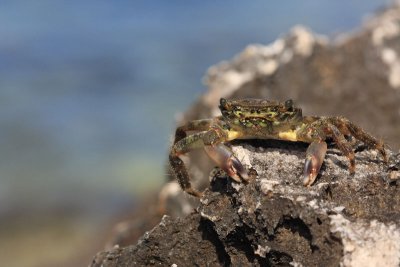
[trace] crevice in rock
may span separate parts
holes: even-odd
[[[214,177],[219,177],[217,178],[213,178],[210,183],[210,187],[213,192],[217,192],[221,194],[222,195],[230,195],[235,192],[235,189],[233,189],[231,184],[232,182],[230,177],[226,175],[224,171],[217,167],[213,167],[215,168],[212,170],[213,176]]]
[[[232,247],[241,252],[243,252],[249,262],[253,262],[257,261],[260,266],[267,266],[268,260],[255,254],[252,245],[253,242],[248,237],[252,237],[255,239],[254,235],[255,233],[254,229],[244,224],[240,227],[237,227],[234,231],[227,236],[226,240],[226,244]]]
[[[268,260],[267,264],[262,266],[293,266],[293,265],[289,263],[293,262],[293,258],[289,255],[286,253],[274,250],[271,250],[267,255],[266,257]]]
[[[231,266],[231,262],[229,254],[227,253],[223,244],[214,229],[213,223],[209,221],[202,218],[199,225],[198,229],[202,234],[202,238],[209,241],[215,246],[215,250],[218,258],[219,263],[223,266]]]
[[[290,230],[293,234],[297,233],[302,237],[307,240],[307,241],[312,252],[319,249],[318,247],[312,244],[312,240],[313,238],[311,232],[309,228],[304,222],[304,221],[299,218],[294,218],[286,216],[283,217],[283,218],[275,228],[275,233],[279,231],[279,228],[284,228]]]

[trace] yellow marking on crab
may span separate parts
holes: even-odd
[[[294,141],[298,141],[297,136],[297,131],[293,130],[290,130],[286,131],[278,133],[278,137],[283,140]]]
[[[230,130],[229,132],[228,130],[228,140],[232,140],[239,139],[242,135],[243,137],[243,133],[242,133],[238,131],[234,131]]]

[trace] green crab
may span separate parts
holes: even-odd
[[[352,146],[346,137],[353,137],[361,141],[370,147],[378,150],[386,163],[387,157],[383,142],[375,138],[344,117],[330,117],[302,116],[302,110],[294,105],[293,100],[288,100],[282,103],[260,99],[251,99],[229,100],[221,98],[219,108],[223,115],[210,119],[195,120],[177,128],[174,143],[170,151],[169,158],[171,167],[182,189],[189,194],[201,198],[202,193],[192,188],[188,173],[180,156],[194,149],[203,148],[213,161],[237,182],[248,181],[249,177],[247,170],[224,143],[236,139],[274,139],[297,142],[305,142],[310,144],[307,149],[302,183],[306,186],[311,186],[318,174],[327,150],[326,139],[332,139],[338,148],[349,160],[349,171],[352,175],[355,170],[355,156]],[[187,135],[188,131],[194,134]]]

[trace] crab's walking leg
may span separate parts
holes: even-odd
[[[327,150],[327,146],[326,142],[322,141],[315,141],[311,143],[307,149],[306,153],[306,157],[303,178],[304,176],[303,182],[304,186],[310,186],[315,180],[318,174],[321,167]]]
[[[205,132],[196,135],[192,135],[190,138],[186,137],[188,131],[205,131],[209,129],[214,120],[212,119],[203,119],[201,120],[196,120],[190,121],[184,125],[177,128],[175,133],[174,144],[169,156],[169,160],[171,168],[179,183],[182,189],[186,192],[192,195],[197,197],[201,197],[201,193],[192,188],[187,170],[183,162],[178,156],[189,151],[191,148],[202,147],[200,143],[199,145],[199,140]],[[186,138],[186,140],[181,142],[180,141]],[[188,149],[184,150],[185,145]]]
[[[170,164],[174,174],[176,177],[182,189],[189,194],[199,198],[202,197],[202,193],[197,191],[198,190],[193,189],[189,180],[189,176],[182,160],[177,156],[171,155],[170,153],[169,158]]]
[[[336,145],[341,151],[349,160],[350,161],[349,170],[350,174],[353,174],[355,171],[355,155],[353,150],[351,146],[344,136],[335,125],[329,124],[326,130],[332,137],[336,144]]]
[[[178,157],[184,154],[193,149],[204,147],[203,138],[209,133],[206,131],[204,131],[185,137],[174,144],[172,148],[169,156],[169,160],[171,168],[179,183],[182,189],[189,194],[200,198],[203,194],[192,188],[189,178],[189,175],[183,161]]]
[[[175,134],[174,144],[187,136],[187,132],[190,131],[197,131],[197,132],[201,131],[205,131],[209,130],[212,123],[213,123],[214,119],[203,119],[199,120],[195,120],[187,122],[186,124],[177,128]]]
[[[378,150],[382,156],[385,162],[387,162],[388,161],[387,156],[384,145],[384,143],[382,140],[378,140],[366,132],[360,127],[356,125],[347,119],[342,117],[338,117],[334,119],[333,123],[338,126],[337,127],[341,129],[341,131],[346,131],[348,132],[357,139],[360,140],[368,146],[368,147],[373,148]]]

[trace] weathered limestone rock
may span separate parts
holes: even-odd
[[[400,185],[398,180],[400,167],[400,155],[391,154],[390,163],[385,166],[376,151],[360,149],[356,156],[357,163],[355,176],[348,175],[346,158],[333,148],[328,149],[327,156],[315,185],[308,188],[303,186],[301,178],[306,146],[298,143],[254,141],[235,143],[233,149],[239,158],[244,158],[248,168],[255,170],[259,175],[248,184],[236,183],[221,171],[214,171],[211,184],[196,211],[181,219],[175,219],[165,216],[159,225],[142,237],[136,246],[130,246],[101,253],[97,256],[92,266],[143,266],[147,265],[176,266],[200,265],[222,266],[337,266],[341,263],[345,266],[398,266],[400,262],[400,227],[398,223],[400,216]]]

